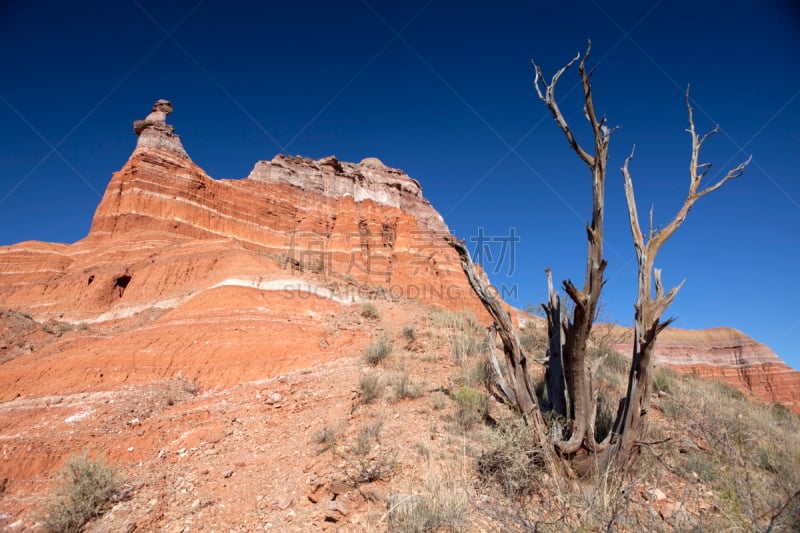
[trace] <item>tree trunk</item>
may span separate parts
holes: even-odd
[[[580,58],[579,54],[555,74],[550,83],[545,82],[540,68],[534,63],[536,76],[534,84],[539,97],[546,105],[565,136],[572,149],[591,171],[593,204],[591,223],[586,227],[588,244],[585,281],[581,291],[569,280],[564,281],[563,286],[567,294],[574,303],[572,320],[567,320],[564,326],[564,340],[561,352],[568,399],[567,411],[570,424],[568,440],[559,439],[554,444],[561,454],[573,454],[583,447],[592,450],[599,448],[594,438],[594,421],[596,413],[596,397],[591,381],[591,372],[587,364],[587,346],[604,282],[603,276],[606,265],[603,254],[604,210],[604,189],[607,157],[611,131],[606,125],[606,117],[598,118],[595,113],[590,83],[591,73],[585,69],[592,45],[588,43],[586,52],[580,62],[578,68],[584,91],[584,113],[591,126],[594,140],[594,149],[592,153],[587,152],[576,140],[559,107],[554,94],[557,83],[563,73]],[[548,318],[548,327],[551,335],[561,330],[550,326],[555,312],[551,299],[545,307]],[[551,347],[555,348],[556,341],[551,337]],[[558,384],[552,383],[557,390]]]
[[[552,276],[549,267],[546,271],[548,283],[548,303],[542,305],[546,315],[548,328],[548,347],[545,366],[545,380],[548,398],[545,410],[549,411],[557,417],[566,420],[567,416],[566,391],[566,385],[564,373],[563,356],[564,351],[563,340],[563,325],[561,315],[560,297],[553,287]]]

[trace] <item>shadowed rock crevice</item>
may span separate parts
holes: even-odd
[[[128,273],[123,275],[119,276],[114,279],[114,293],[121,299],[132,278]]]

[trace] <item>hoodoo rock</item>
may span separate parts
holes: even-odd
[[[173,105],[168,100],[160,99],[155,103],[151,112],[144,120],[138,120],[133,123],[134,132],[139,136],[136,149],[141,150],[154,149],[166,153],[170,153],[180,158],[188,159],[188,155],[181,144],[179,136],[174,131],[174,127],[166,123],[166,117],[173,112]]]

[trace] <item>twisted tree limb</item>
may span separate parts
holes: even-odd
[[[494,321],[496,330],[502,341],[507,365],[509,370],[508,377],[509,384],[497,383],[500,389],[509,388],[513,393],[506,396],[510,399],[513,397],[516,404],[514,406],[526,419],[540,421],[541,417],[537,400],[534,389],[530,381],[530,375],[528,371],[528,359],[521,346],[511,316],[505,308],[499,298],[491,291],[487,282],[477,273],[468,251],[463,241],[459,241],[450,237],[446,237],[448,244],[455,249],[460,258],[462,268],[466,275],[472,288]],[[499,364],[496,369],[499,373]]]

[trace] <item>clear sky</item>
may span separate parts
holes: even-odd
[[[27,240],[74,242],[87,234],[94,210],[113,172],[122,167],[136,143],[130,122],[144,117],[158,97],[172,100],[176,112],[170,117],[192,158],[214,178],[245,178],[255,163],[281,153],[355,161],[372,155],[420,180],[425,193],[457,236],[467,239],[483,233],[492,258],[486,268],[512,304],[522,307],[545,299],[544,266],[550,266],[557,280],[569,277],[582,285],[585,260],[585,223],[590,217],[589,171],[578,161],[533,90],[532,57],[549,76],[593,40],[595,106],[618,129],[612,137],[607,186],[607,278],[603,317],[628,325],[632,320],[636,272],[619,167],[635,143],[637,153],[631,167],[641,213],[654,206],[654,223],[665,224],[682,203],[688,184],[689,141],[683,91],[690,82],[698,129],[706,131],[718,123],[722,131],[708,142],[702,160],[712,162],[711,178],[753,154],[753,161],[743,177],[697,203],[684,225],[658,256],[666,285],[688,280],[668,314],[678,316],[678,328],[732,326],[769,345],[794,368],[800,368],[800,316],[795,305],[800,286],[800,9],[794,0],[693,1],[428,1],[164,2],[122,0],[89,2],[4,1],[0,9],[0,245]],[[561,105],[581,143],[590,144],[576,71],[570,71],[558,86]],[[511,256],[501,240],[513,234],[519,237]]]

